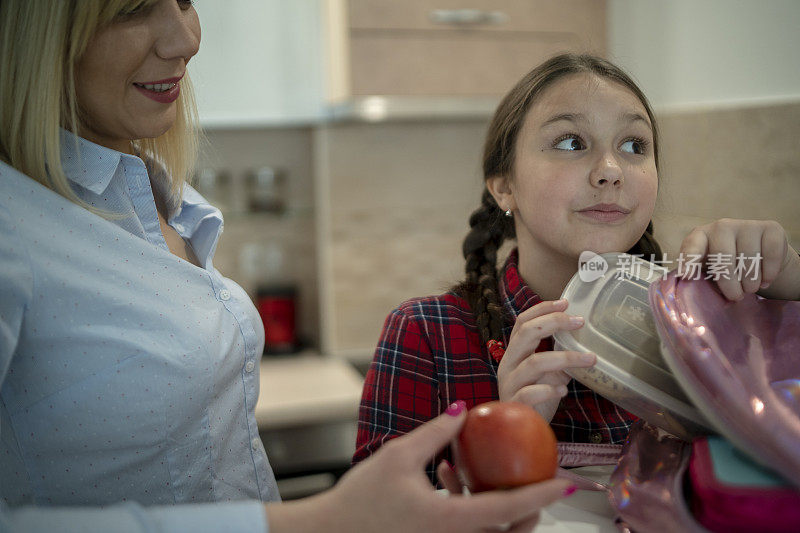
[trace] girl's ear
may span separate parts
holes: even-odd
[[[513,212],[516,208],[516,203],[507,176],[492,176],[486,180],[486,187],[495,200],[502,211],[512,210]]]

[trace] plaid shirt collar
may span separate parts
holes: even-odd
[[[519,314],[542,301],[541,297],[528,286],[519,273],[518,266],[518,251],[515,247],[510,253],[503,267],[499,287],[499,296],[508,317],[504,330],[504,335],[506,342]]]

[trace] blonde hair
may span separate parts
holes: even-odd
[[[94,212],[100,212],[79,199],[70,186],[61,164],[61,146],[60,127],[73,132],[79,131],[78,109],[75,85],[75,66],[96,31],[113,20],[118,15],[157,1],[150,0],[0,0],[0,158],[13,167],[70,200]],[[175,124],[158,138],[133,140],[132,145],[141,155],[163,165],[170,180],[172,194],[180,195],[196,161],[199,133],[197,113],[191,85],[187,74],[182,80]]]

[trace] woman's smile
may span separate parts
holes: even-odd
[[[136,82],[133,83],[134,87],[147,97],[157,102],[166,104],[174,102],[178,97],[180,93],[180,81],[183,75],[179,76],[155,81],[144,82],[140,83]]]

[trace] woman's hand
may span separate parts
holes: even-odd
[[[597,357],[593,354],[574,351],[553,351],[533,353],[542,340],[558,331],[567,331],[581,328],[585,320],[581,317],[568,315],[564,312],[569,304],[564,299],[555,301],[544,301],[527,310],[519,315],[510,336],[508,346],[498,368],[498,381],[499,397],[501,401],[517,401],[529,405],[538,411],[547,421],[551,420],[561,399],[567,392],[567,385],[571,378],[563,371],[568,368],[581,368],[593,366]]]
[[[730,300],[739,300],[747,293],[757,293],[768,298],[796,300],[800,299],[800,257],[789,245],[784,228],[776,221],[721,219],[695,229],[682,241],[678,273],[690,278],[698,277],[697,266],[689,264],[688,259],[699,257],[707,272],[703,275],[715,280],[724,296]]]
[[[425,466],[435,454],[456,437],[465,419],[464,402],[457,402],[444,414],[410,432],[387,443],[372,456],[349,471],[332,490],[308,499],[266,506],[271,533],[316,531],[341,532],[371,532],[386,533],[411,531],[438,532],[483,532],[510,523],[508,531],[529,533],[537,523],[541,508],[569,494],[574,490],[566,480],[557,479],[509,490],[488,492],[466,497],[457,492],[448,496],[436,493],[425,473]],[[442,463],[440,472],[447,470],[450,475],[445,474],[450,486],[457,490],[459,486],[450,467]]]

